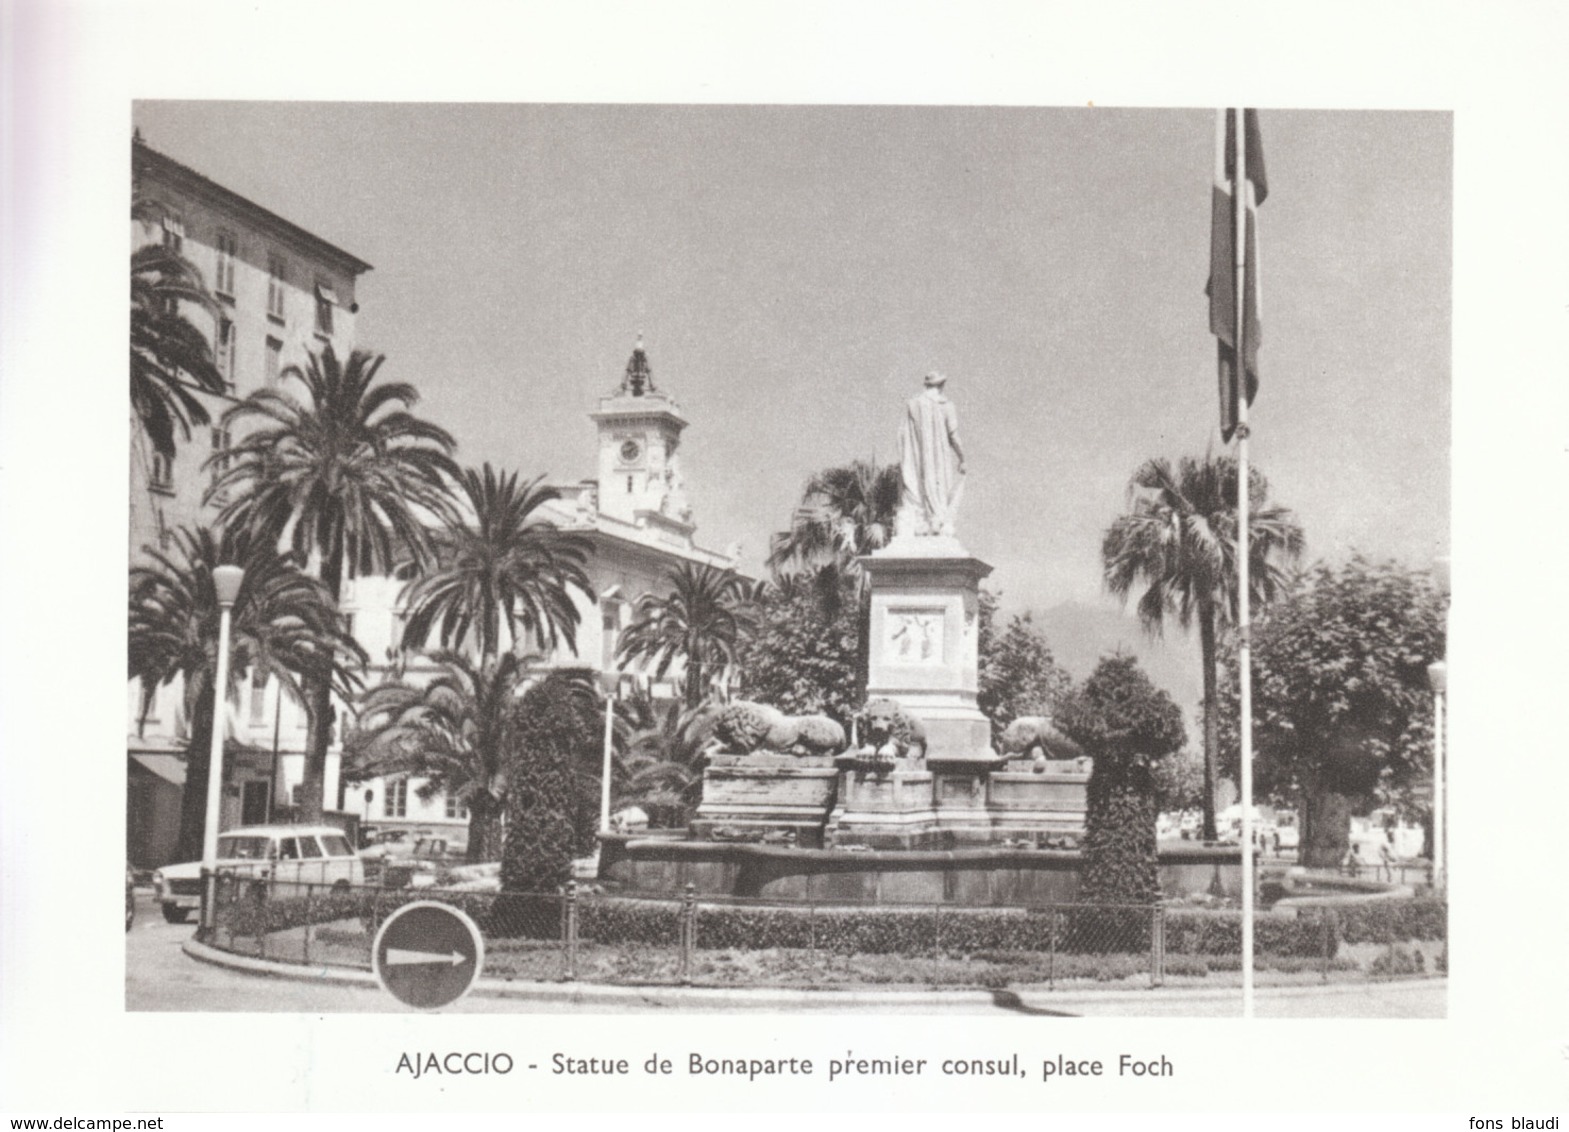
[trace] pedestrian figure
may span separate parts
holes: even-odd
[[[1359,850],[1359,846],[1356,842],[1352,842],[1342,862],[1343,869],[1346,874],[1354,877],[1359,876],[1362,863]]]

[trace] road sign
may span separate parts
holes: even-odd
[[[433,901],[419,901],[401,906],[382,924],[373,944],[373,968],[382,985],[401,1002],[423,1009],[436,1009],[458,1000],[472,988],[483,966],[483,938],[475,922],[457,907]]]

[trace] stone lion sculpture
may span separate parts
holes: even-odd
[[[782,712],[767,705],[745,701],[737,701],[724,708],[715,723],[713,735],[720,748],[732,752],[745,754],[762,748],[769,731],[784,719]]]
[[[740,700],[722,710],[714,728],[714,736],[724,751],[748,755],[759,750],[807,756],[836,754],[846,747],[844,728],[829,717],[821,715],[789,716],[768,705]]]
[[[1031,756],[1038,763],[1051,759],[1075,759],[1083,757],[1084,752],[1076,743],[1057,729],[1050,716],[1022,716],[1011,721],[1004,729],[1000,742],[1002,753],[1010,757],[1026,758]]]
[[[847,745],[844,727],[824,714],[801,716],[783,716],[766,734],[763,745],[766,749],[802,755],[832,755],[843,751]]]
[[[857,716],[857,724],[861,746],[859,752],[861,756],[883,761],[910,756],[910,752],[918,748],[920,759],[925,760],[927,745],[927,736],[923,725],[919,719],[905,712],[895,701],[885,698],[869,700]]]

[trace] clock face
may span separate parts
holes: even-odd
[[[625,463],[633,463],[638,460],[642,452],[641,446],[637,441],[629,439],[623,442],[619,450],[621,460]]]

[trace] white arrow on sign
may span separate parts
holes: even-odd
[[[457,966],[466,961],[467,957],[455,949],[449,954],[433,953],[388,947],[384,962],[388,965],[446,964]]]

